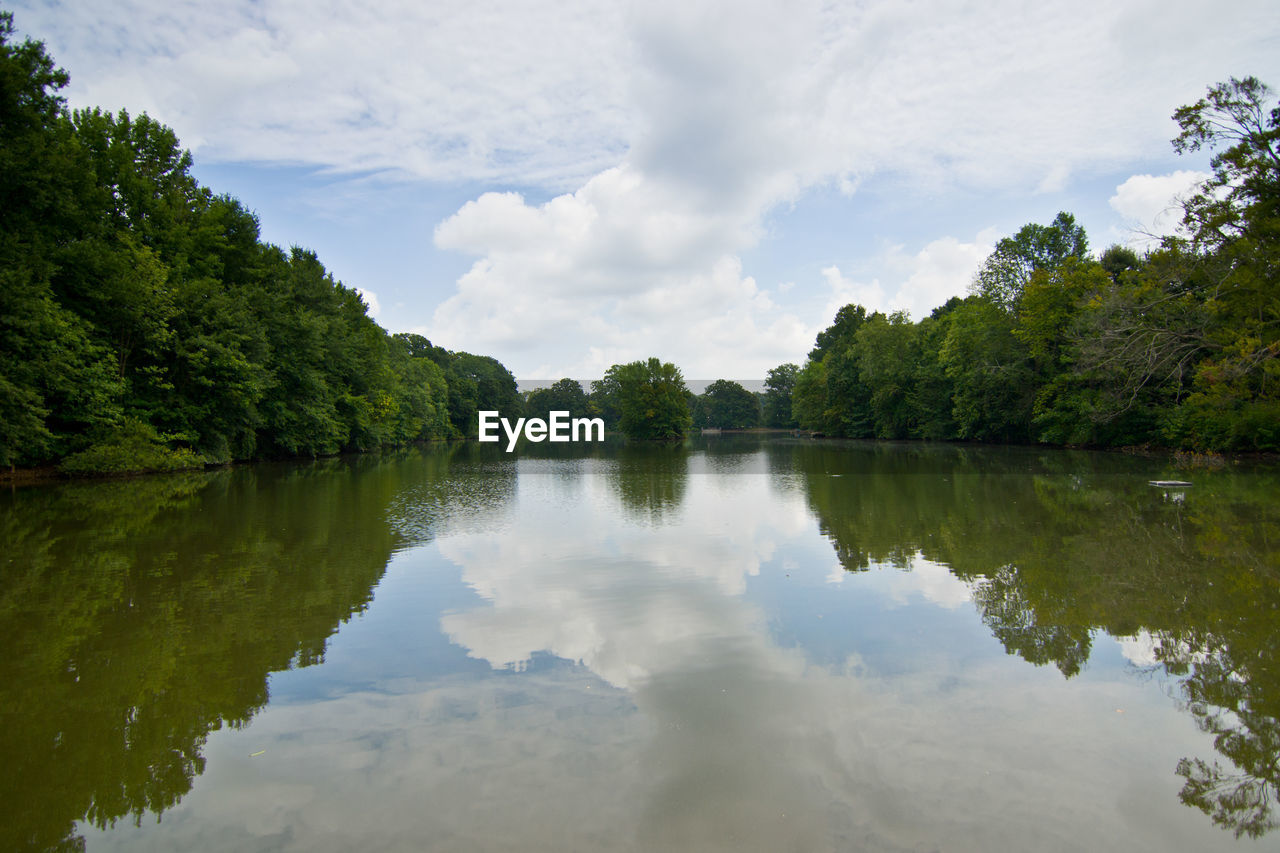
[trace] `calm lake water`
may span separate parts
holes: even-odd
[[[825,442],[724,436],[673,447],[528,445],[517,455],[473,443],[303,464],[260,465],[206,474],[20,489],[0,496],[0,850],[439,851],[1259,850],[1280,847],[1280,636],[1280,475],[1274,465],[1180,472],[1165,460],[1047,450]],[[1151,486],[1154,479],[1191,480],[1189,489]]]

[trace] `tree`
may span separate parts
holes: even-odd
[[[399,333],[392,336],[390,350],[391,366],[396,378],[396,391],[394,397],[394,414],[397,424],[392,440],[396,443],[419,440],[447,438],[450,432],[448,412],[448,387],[444,372],[430,357],[431,343],[424,336],[408,333]]]
[[[525,402],[524,411],[526,416],[547,419],[551,411],[568,411],[571,418],[585,417],[588,413],[588,400],[580,382],[569,378],[562,378],[548,388],[540,388],[530,392]]]
[[[852,345],[855,333],[867,319],[866,309],[860,305],[851,303],[839,309],[831,325],[817,334],[814,348],[809,354],[808,359],[819,362],[830,353],[845,349]]]
[[[1036,418],[1040,439],[1054,442],[1139,444],[1159,439],[1160,417],[1167,416],[1188,392],[1195,365],[1206,351],[1211,318],[1194,291],[1195,261],[1175,242],[1144,257],[1137,268],[1109,274],[1106,264],[1081,264],[1067,267],[1029,287],[1018,334],[1042,365],[1053,365],[1058,374],[1049,377],[1036,402]]]
[[[766,389],[762,407],[762,418],[764,425],[770,427],[791,429],[796,427],[797,423],[792,411],[792,396],[799,370],[798,364],[786,363],[769,370],[765,382]]]
[[[333,279],[313,252],[295,247],[288,253],[260,241],[257,218],[235,200],[200,186],[191,173],[192,159],[171,129],[147,116],[88,109],[69,113],[59,92],[69,79],[36,41],[14,44],[12,15],[0,11],[0,465],[33,464],[73,457],[72,469],[116,469],[140,459],[222,462],[271,455],[319,455],[473,432],[478,407],[519,415],[522,403],[510,373],[494,359],[435,348],[424,338],[393,339],[371,319],[358,292]]]
[[[92,325],[62,302],[56,282],[64,248],[75,241],[83,227],[83,200],[92,187],[92,170],[64,113],[64,102],[59,92],[70,79],[65,71],[56,67],[40,41],[13,42],[14,27],[11,13],[0,11],[0,464],[11,465],[50,461],[73,449],[74,436],[115,422],[121,416],[120,387],[111,351],[99,340]]]
[[[1076,224],[1073,215],[1061,211],[1049,226],[1031,223],[1024,226],[1012,237],[1002,238],[979,270],[970,291],[983,296],[1006,311],[1014,311],[1020,294],[1034,271],[1041,269],[1053,269],[1070,257],[1081,258],[1087,256],[1087,239],[1084,229]]]
[[[1119,283],[1124,273],[1139,269],[1143,261],[1133,249],[1119,244],[1113,244],[1103,251],[1099,259],[1100,264],[1115,282]]]
[[[721,379],[711,383],[700,397],[702,415],[705,420],[694,425],[725,429],[743,429],[756,426],[759,422],[760,413],[755,396],[740,384],[732,381]]]
[[[603,419],[608,429],[617,429],[620,420],[619,389],[616,374],[607,373],[602,379],[592,381],[587,403],[588,407],[588,414],[592,417],[599,417]]]
[[[680,371],[673,365],[652,357],[647,360],[612,366],[606,371],[605,382],[616,383],[620,430],[630,439],[671,439],[683,437],[692,424],[687,402],[688,392]]]
[[[831,430],[828,416],[826,370],[823,361],[809,360],[797,375],[792,396],[792,412],[799,426],[804,429],[819,433],[826,433]]]
[[[1071,258],[1055,269],[1034,272],[1019,300],[1014,336],[1026,346],[1038,389],[1033,416],[1036,440],[1060,444],[1139,443],[1148,440],[1153,424],[1143,410],[1151,389],[1124,391],[1120,389],[1142,370],[1143,365],[1133,364],[1129,370],[1115,371],[1098,360],[1117,353],[1102,354],[1097,345],[1101,333],[1095,323],[1119,286],[1102,263]]]
[[[800,427],[828,435],[851,437],[870,437],[873,433],[870,410],[871,389],[861,380],[859,369],[860,354],[855,345],[857,333],[868,320],[866,308],[850,303],[839,310],[832,325],[817,335],[815,348],[809,353],[809,360],[797,376],[793,397],[793,410]]]
[[[1176,442],[1211,449],[1280,450],[1280,330],[1280,104],[1269,100],[1273,93],[1256,78],[1248,77],[1210,86],[1206,97],[1173,113],[1182,131],[1172,142],[1179,154],[1207,147],[1216,151],[1210,162],[1214,174],[1184,206],[1184,225],[1187,229],[1201,287],[1197,293],[1214,322],[1209,336],[1207,356],[1196,365],[1192,394],[1186,400],[1170,433]]]
[[[945,440],[957,437],[957,429],[953,415],[953,384],[940,360],[940,350],[947,337],[952,320],[952,313],[963,301],[953,296],[945,305],[935,310],[917,325],[918,360],[913,366],[910,401],[912,412],[913,436],[929,440]]]
[[[523,401],[519,394],[515,380],[508,370],[494,358],[463,352],[451,352],[438,347],[432,349],[431,358],[443,368],[448,385],[448,412],[454,435],[461,437],[475,435],[478,429],[478,412],[482,410],[499,411],[503,417],[518,418],[523,412]]]
[[[1173,115],[1181,130],[1171,144],[1179,155],[1206,147],[1216,150],[1210,162],[1214,174],[1184,206],[1184,222],[1198,245],[1214,251],[1247,236],[1264,239],[1274,247],[1280,236],[1274,233],[1272,220],[1280,213],[1280,103],[1268,110],[1269,88],[1252,76],[1210,86],[1206,97],[1176,110]]]
[[[914,412],[911,405],[914,390],[915,368],[919,359],[918,352],[917,327],[912,324],[904,312],[896,312],[887,317],[877,311],[855,334],[855,344],[858,351],[859,375],[863,383],[872,390],[869,403],[876,438],[905,439],[914,425]]]
[[[0,230],[9,234],[21,221],[32,225],[32,218],[57,209],[62,185],[52,167],[64,152],[55,150],[61,141],[55,131],[66,104],[59,92],[70,81],[67,72],[56,66],[41,42],[26,39],[20,44],[13,44],[14,27],[12,13],[0,10],[0,171]]]
[[[960,437],[994,441],[1025,441],[1029,435],[1029,426],[1035,390],[1025,347],[1014,335],[1012,317],[987,299],[972,298],[952,313],[952,320],[938,357],[947,377],[953,384],[953,412]]]

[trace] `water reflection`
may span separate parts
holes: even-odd
[[[515,455],[473,444],[361,459],[17,492],[0,509],[0,535],[14,546],[0,588],[2,730],[4,849],[76,849],[76,820],[92,846],[246,849],[869,850],[1121,847],[1197,850],[1274,827],[1279,737],[1280,480],[1267,469],[1184,474],[1148,460],[1112,455],[720,437],[676,447],[528,445]],[[165,811],[165,825],[92,832],[122,817]],[[1148,481],[1194,479],[1176,502]],[[253,737],[217,750],[239,726]]]
[[[1037,665],[1054,664],[1068,679],[1085,669],[1098,631],[1120,638],[1141,634],[1154,640],[1153,660],[1176,678],[1182,706],[1195,717],[1200,729],[1214,736],[1215,759],[1183,758],[1176,770],[1185,782],[1178,796],[1236,834],[1257,837],[1276,827],[1275,802],[1280,783],[1280,520],[1280,484],[1273,470],[1240,477],[1228,472],[1204,472],[1175,500],[1143,478],[1151,463],[1130,459],[1066,453],[1044,455],[941,448],[901,451],[883,445],[839,445],[791,450],[796,462],[805,472],[809,501],[846,569],[863,570],[877,562],[909,567],[915,554],[951,567],[956,576],[969,581],[983,621],[1009,652]]]
[[[657,729],[645,751],[646,777],[655,780],[640,829],[647,846],[728,848],[755,838],[762,850],[800,839],[800,846],[854,831],[855,819],[831,804],[853,800],[878,804],[857,830],[886,843],[904,830],[887,817],[903,810],[881,800],[878,790],[928,787],[920,777],[887,769],[871,786],[851,769],[869,761],[865,748],[836,733],[845,726],[876,727],[873,721],[843,716],[835,727],[827,716],[833,706],[848,709],[848,691],[861,689],[851,674],[812,669],[802,654],[767,640],[766,614],[743,597],[747,579],[793,541],[805,524],[802,498],[846,569],[862,572],[890,565],[927,599],[951,610],[972,600],[985,624],[1008,652],[1037,665],[1051,663],[1068,679],[1083,671],[1099,628],[1120,637],[1161,619],[1146,608],[1155,598],[1186,595],[1167,564],[1184,559],[1175,575],[1204,575],[1204,566],[1185,565],[1188,519],[1161,515],[1186,512],[1190,505],[1165,503],[1147,485],[1142,460],[1016,450],[989,454],[965,449],[791,442],[770,444],[762,454],[709,446],[689,459],[655,456],[652,472],[640,479],[620,466],[606,474],[634,527],[604,523],[587,477],[577,498],[557,495],[554,512],[539,517],[537,484],[523,494],[524,527],[517,539],[451,538],[440,546],[489,606],[444,616],[442,626],[451,639],[497,668],[519,671],[542,653],[577,662],[627,692]],[[1249,506],[1223,510],[1223,519],[1250,531],[1270,481],[1255,481]],[[1236,815],[1227,822],[1252,835],[1270,805],[1265,783],[1253,817]],[[681,503],[634,501],[636,479],[647,486],[640,494],[666,494],[668,480],[680,483]],[[1108,582],[1111,612],[1093,610],[1091,581]],[[662,506],[666,528],[653,531],[654,506]],[[571,536],[552,515],[574,518]],[[1245,604],[1225,591],[1217,606]],[[637,447],[628,461],[633,468],[648,450]],[[784,813],[800,818],[795,825],[779,821]],[[1274,641],[1271,623],[1257,624]]]
[[[463,580],[484,597],[486,606],[446,615],[440,621],[449,638],[499,669],[521,671],[545,654],[580,663],[611,686],[626,692],[647,725],[647,737],[627,750],[626,762],[638,766],[637,807],[627,827],[642,849],[814,849],[828,834],[822,775],[840,770],[812,738],[808,723],[825,714],[824,698],[806,687],[804,654],[776,646],[764,629],[765,613],[741,598],[747,580],[774,556],[778,541],[808,527],[798,496],[788,504],[770,498],[761,457],[693,458],[682,448],[633,449],[597,477],[582,477],[576,494],[550,496],[553,485],[536,476],[521,478],[521,535],[498,539],[479,533],[442,539],[436,547],[463,568]],[[702,522],[695,528],[652,525],[692,516]],[[627,524],[603,523],[618,511]]]
[[[657,526],[678,514],[687,486],[687,472],[689,461],[689,451],[682,443],[649,445],[624,445],[616,450],[616,462],[609,481],[622,504],[632,517]]]
[[[5,653],[0,659],[0,749],[6,770],[0,777],[0,850],[82,849],[73,823],[82,819],[98,827],[167,810],[188,793],[205,766],[202,750],[208,734],[222,727],[243,727],[268,703],[267,674],[323,662],[327,640],[344,621],[365,608],[393,550],[428,538],[439,519],[442,489],[456,502],[460,488],[443,477],[456,448],[431,452],[325,461],[307,465],[261,466],[217,473],[38,488],[6,495],[0,508],[0,539],[9,551],[0,588],[0,615]],[[503,494],[498,487],[483,493],[487,502]]]

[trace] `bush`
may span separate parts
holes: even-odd
[[[98,476],[153,472],[167,472],[203,468],[204,460],[192,450],[184,448],[175,449],[168,446],[169,437],[157,434],[153,427],[140,420],[129,418],[94,442],[86,449],[66,457],[58,466],[63,473],[80,476]]]

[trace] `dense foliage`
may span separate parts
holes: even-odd
[[[493,358],[445,350],[414,334],[389,335],[369,317],[358,291],[336,282],[312,252],[263,244],[255,216],[232,197],[215,195],[191,177],[191,159],[170,129],[144,115],[68,109],[58,93],[69,81],[37,41],[14,42],[12,15],[0,12],[0,465],[53,464],[78,473],[170,469],[265,456],[322,455],[475,433],[480,409],[518,416],[524,405],[511,374]],[[772,370],[761,399],[723,380],[695,399],[675,367],[655,360],[615,366],[586,393],[570,379],[529,395],[530,414],[561,410],[597,417],[635,438],[681,437],[691,426],[802,428],[830,436],[977,440],[1107,446],[1160,445],[1212,451],[1280,451],[1280,107],[1256,78],[1213,85],[1202,100],[1176,110],[1178,152],[1213,149],[1212,176],[1185,205],[1184,231],[1143,256],[1118,245],[1092,256],[1084,231],[1067,212],[1001,240],[979,271],[968,298],[952,300],[921,321],[845,305],[801,367],[787,363]]]
[[[1214,148],[1213,175],[1185,205],[1183,236],[1169,238],[1144,257],[1117,245],[1091,257],[1084,231],[1069,214],[1060,213],[1050,225],[1030,224],[1001,241],[976,275],[970,297],[953,300],[916,324],[901,314],[868,313],[862,306],[847,305],[823,333],[794,382],[791,409],[800,426],[823,434],[850,437],[953,439],[1107,446],[1158,445],[1210,451],[1280,451],[1280,148],[1280,105],[1268,105],[1269,90],[1252,77],[1211,87],[1206,98],[1174,113],[1182,132],[1173,142],[1177,151]]]
[[[551,411],[561,411],[568,412],[570,418],[587,417],[589,411],[588,398],[580,382],[564,377],[548,388],[541,388],[531,391],[525,399],[524,410],[527,417],[538,417],[548,421]]]
[[[513,377],[493,359],[441,350],[417,335],[389,335],[371,319],[358,293],[334,280],[313,253],[296,247],[288,252],[260,242],[257,218],[237,201],[200,186],[190,173],[192,161],[171,130],[146,116],[68,109],[58,93],[68,80],[37,41],[14,42],[12,15],[0,12],[0,465],[30,465],[65,460],[65,469],[78,473],[165,469],[265,456],[318,455],[474,433],[477,407],[519,410]]]
[[[765,391],[761,402],[762,410],[762,425],[767,427],[792,429],[798,426],[792,411],[792,396],[799,370],[799,366],[793,363],[786,363],[768,371],[765,381]]]
[[[514,472],[488,471],[481,492],[460,499],[449,471],[460,462],[465,468],[475,445],[441,443],[419,451],[390,451],[285,468],[245,468],[124,483],[76,483],[0,496],[0,537],[15,558],[0,577],[0,627],[6,653],[0,659],[0,750],[9,762],[0,778],[0,849],[8,851],[84,850],[86,832],[173,808],[205,769],[206,738],[218,729],[247,727],[269,701],[269,673],[323,663],[329,636],[368,604],[394,550],[429,542],[446,519],[502,507],[515,494]]]
[[[968,584],[980,617],[1008,652],[1038,666],[1053,665],[1068,679],[1083,673],[1101,636],[1144,637],[1154,646],[1148,672],[1165,671],[1170,693],[1211,739],[1216,754],[1185,757],[1169,768],[1180,781],[1179,799],[1238,836],[1260,837],[1280,826],[1276,805],[1280,782],[1280,636],[1273,616],[1280,605],[1280,568],[1275,545],[1280,528],[1275,474],[1198,476],[1193,492],[1159,492],[1146,484],[1153,469],[1130,457],[1103,458],[1082,454],[930,445],[890,448],[880,444],[801,443],[771,447],[770,454],[801,472],[806,498],[844,569],[856,573],[890,565],[909,570],[923,559],[944,566]],[[856,471],[859,476],[830,477],[828,471]],[[1171,465],[1170,475],[1187,476]]]
[[[721,379],[710,383],[702,394],[691,400],[692,425],[697,428],[732,429],[744,429],[758,426],[761,418],[761,406],[757,397],[737,382]]]
[[[693,424],[689,404],[690,396],[678,367],[655,358],[644,360],[609,367],[602,379],[593,383],[589,403],[591,416],[604,417],[607,426],[618,429],[629,438],[645,440],[662,440],[682,438]]]

